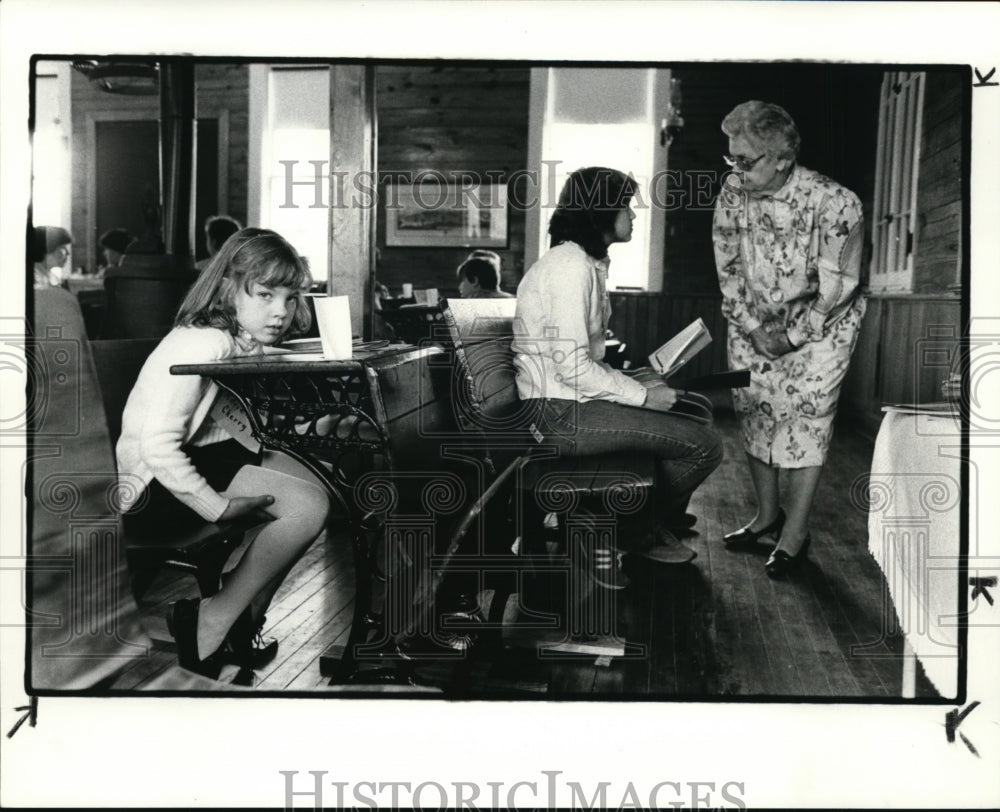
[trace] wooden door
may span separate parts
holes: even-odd
[[[99,236],[111,228],[126,228],[133,237],[140,237],[152,230],[157,232],[161,230],[159,131],[158,121],[152,120],[109,120],[95,122],[96,145],[95,166],[95,223],[93,268],[101,265]],[[195,217],[195,248],[197,258],[206,256],[203,228],[205,220],[211,215],[218,214],[219,186],[219,120],[213,118],[198,120]]]

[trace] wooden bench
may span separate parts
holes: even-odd
[[[77,299],[67,291],[55,288],[34,293],[33,339],[26,343],[26,358],[33,389],[28,425],[33,447],[28,474],[30,545],[27,569],[29,611],[26,689],[31,692],[98,690],[111,685],[123,670],[144,663],[151,655],[151,643],[130,589],[120,517],[114,512],[109,497],[117,483],[113,452],[92,354]],[[146,689],[189,693],[239,689],[193,674],[173,665],[142,687]]]

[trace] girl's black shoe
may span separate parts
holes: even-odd
[[[169,631],[176,641],[179,663],[181,667],[212,679],[218,679],[222,664],[219,654],[222,648],[202,660],[198,656],[197,634],[200,599],[183,599],[172,603],[166,619]]]
[[[255,623],[253,619],[252,608],[248,605],[231,627],[225,639],[221,655],[225,661],[238,665],[243,669],[254,669],[264,667],[276,657],[278,650],[278,641],[274,638],[264,638],[261,634],[267,619],[264,615]],[[221,574],[221,583],[224,589],[232,575],[232,570]]]
[[[251,670],[265,666],[276,657],[278,650],[278,641],[273,638],[263,638],[261,632],[267,619],[263,616],[258,622],[254,622],[250,605],[248,606],[235,621],[226,636],[220,655],[225,661],[234,663],[245,669]]]
[[[757,541],[762,537],[773,534],[779,539],[785,522],[786,516],[783,510],[779,508],[778,517],[771,523],[757,532],[750,530],[750,524],[723,537],[726,550],[748,551],[757,549]]]
[[[791,555],[782,550],[774,550],[765,564],[765,571],[770,578],[781,579],[797,568],[806,557],[808,548],[811,542],[811,535],[807,535],[797,554]]]

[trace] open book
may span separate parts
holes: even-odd
[[[664,344],[649,356],[649,361],[652,368],[665,377],[669,377],[675,373],[699,352],[711,343],[712,339],[702,319],[698,318],[687,327]]]

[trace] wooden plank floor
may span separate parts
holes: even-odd
[[[733,416],[722,413],[716,425],[725,440],[725,461],[694,496],[690,510],[699,516],[698,535],[687,541],[699,554],[691,566],[667,567],[631,562],[632,586],[616,595],[619,632],[629,643],[627,656],[597,665],[593,657],[570,661],[545,658],[532,651],[486,646],[463,668],[445,667],[418,669],[419,675],[461,695],[667,699],[760,697],[881,698],[901,695],[902,637],[882,631],[890,628],[882,576],[867,551],[867,518],[849,502],[852,482],[868,470],[872,446],[845,426],[838,427],[813,508],[811,553],[803,569],[786,581],[774,582],[763,573],[764,554],[727,552],[721,544],[722,536],[754,516],[753,495]],[[353,607],[352,566],[345,538],[318,541],[289,575],[269,608],[265,632],[281,641],[278,658],[257,674],[257,688],[270,691],[325,691],[329,680],[320,674],[319,657],[332,643],[345,643]],[[162,571],[142,599],[141,611],[164,638],[163,616],[170,601],[195,593],[192,579]],[[151,654],[122,673],[112,687],[140,690],[175,660],[171,643],[158,643]],[[918,667],[917,698],[937,695]]]

